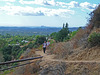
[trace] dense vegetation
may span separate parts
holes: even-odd
[[[55,32],[50,35],[54,40],[55,38],[55,41],[60,41],[58,42],[63,41],[66,39],[69,39],[68,33],[69,35],[68,23],[65,24],[67,25],[63,24],[63,27],[59,32]]]
[[[62,42],[68,40],[73,38],[71,37],[74,37],[78,31],[79,29],[83,29],[81,27],[77,28],[78,29],[74,31],[70,31],[70,29],[68,27],[68,23],[64,24],[63,23],[63,27],[60,31],[52,33],[53,34],[50,34],[51,39],[52,38],[57,42]]]
[[[95,46],[100,45],[100,33],[93,33],[89,36],[88,41],[89,42],[91,46]]]
[[[40,35],[34,36],[36,35],[30,36],[24,36],[16,35],[18,36],[13,36],[9,34],[5,34],[7,35],[0,35],[0,54],[3,54],[3,59],[1,60],[0,58],[0,61],[8,61],[16,59],[19,59],[20,56],[27,48],[32,49],[33,47],[36,48],[37,47],[45,41],[46,41],[46,36],[38,36]]]

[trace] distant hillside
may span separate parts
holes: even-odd
[[[57,32],[62,29],[59,27],[0,27],[0,34],[4,35],[8,33],[8,34],[15,35],[23,35],[21,36],[25,35],[29,35],[27,36],[34,35],[45,35],[50,34],[54,32]],[[74,31],[78,29],[78,27],[73,27],[75,28],[69,28],[70,31]]]

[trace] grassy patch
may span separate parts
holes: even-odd
[[[4,74],[0,74],[1,75],[5,75],[9,74],[14,71],[13,69],[11,70],[7,70],[2,73]]]

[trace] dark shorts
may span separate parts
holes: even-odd
[[[46,48],[46,47],[43,47],[43,51],[45,54]]]

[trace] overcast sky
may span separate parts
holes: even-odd
[[[66,21],[69,25],[69,27],[75,27],[86,26],[87,20],[88,17],[89,19],[89,15],[88,14],[94,10],[99,4],[100,1],[98,0],[74,0],[76,1],[70,0],[0,0],[0,26],[43,26],[58,27],[62,27],[63,23],[66,23]]]

